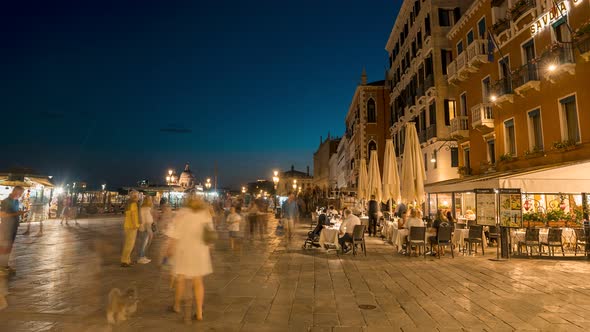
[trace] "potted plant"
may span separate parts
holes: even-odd
[[[536,146],[529,150],[526,150],[524,153],[525,158],[532,158],[537,157],[543,154],[543,149],[537,146]]]
[[[566,212],[561,209],[554,209],[547,212],[546,216],[548,224],[551,227],[562,227],[566,226],[566,221],[570,218],[568,214]]]
[[[500,156],[499,159],[502,162],[510,162],[514,160],[515,158],[516,157],[509,153],[507,153]]]
[[[526,227],[537,226],[544,226],[545,224],[544,219],[545,221],[545,216],[543,213],[539,212],[528,212],[523,214],[523,222],[528,226]]]
[[[464,176],[466,175],[470,175],[471,173],[471,169],[469,167],[465,166],[462,166],[458,168],[458,170],[459,174]]]
[[[565,140],[561,141],[557,141],[553,142],[553,148],[556,150],[563,151],[567,151],[575,149],[575,145],[576,145],[575,141],[571,140]]]

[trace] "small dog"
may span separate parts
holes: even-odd
[[[123,294],[120,289],[114,287],[109,293],[108,300],[107,315],[107,319],[110,324],[116,324],[123,321],[127,320],[128,317],[133,314],[137,311],[138,300],[137,289],[135,288],[130,288]]]

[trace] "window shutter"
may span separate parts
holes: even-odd
[[[444,110],[445,124],[446,126],[450,126],[450,114],[449,105],[449,101],[450,100],[446,99],[444,101]]]
[[[458,167],[459,163],[459,161],[458,148],[454,147],[452,147],[451,150],[451,167]]]

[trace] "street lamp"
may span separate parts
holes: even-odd
[[[244,195],[246,192],[246,187],[243,186],[241,191]]]
[[[102,184],[101,187],[102,185],[102,191],[105,191],[106,187],[106,184]]]
[[[171,194],[171,188],[172,184],[174,184],[176,180],[176,178],[172,169],[170,169],[168,170],[168,174],[165,178],[169,189],[168,195],[169,193],[168,198],[169,204],[172,205]]]
[[[295,191],[297,190],[297,180],[295,179],[293,180],[293,184],[292,186]]]
[[[212,185],[211,183],[211,179],[209,178],[207,178],[206,181],[205,187],[206,187],[208,191],[210,189]]]

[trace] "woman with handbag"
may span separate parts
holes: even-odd
[[[215,239],[216,235],[212,223],[212,217],[207,204],[201,199],[195,196],[187,198],[187,206],[179,210],[175,216],[174,225],[170,230],[169,235],[173,242],[172,246],[174,250],[173,256],[174,260],[173,272],[176,277],[176,284],[174,305],[172,309],[175,312],[180,313],[181,309],[181,302],[187,282],[191,282],[193,287],[196,307],[196,320],[203,320],[202,308],[204,297],[204,292],[203,277],[213,272],[209,247]]]

